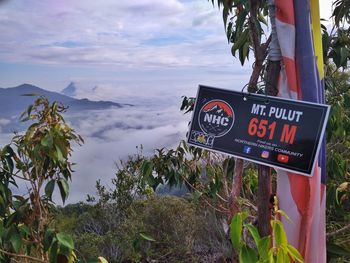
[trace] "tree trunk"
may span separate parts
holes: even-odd
[[[267,95],[274,96],[278,95],[278,87],[277,87],[280,70],[281,52],[278,41],[276,28],[275,17],[275,8],[273,0],[268,0],[269,9],[269,13],[271,24],[271,42],[269,46],[269,54],[265,90]],[[266,236],[270,234],[271,230],[270,224],[271,214],[271,205],[270,201],[271,193],[271,168],[261,165],[258,169],[258,177],[259,175],[258,184],[258,229],[261,236]]]
[[[271,208],[270,200],[271,192],[271,168],[263,165],[259,165],[258,172],[258,226],[259,234],[262,236],[267,236],[271,233],[270,228]],[[278,90],[277,86],[280,69],[280,61],[274,61],[268,60],[266,91],[268,95],[275,96],[278,94]]]
[[[239,198],[241,190],[242,185],[243,167],[244,161],[241,159],[236,158],[233,177],[231,190],[229,198],[229,207],[230,211],[229,218],[229,225],[230,223],[232,218],[239,210],[238,198]]]

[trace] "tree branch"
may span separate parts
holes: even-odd
[[[347,225],[333,232],[329,233],[326,234],[327,239],[329,239],[334,236],[341,233],[346,231],[349,230],[350,230],[350,224]]]
[[[1,170],[9,174],[14,177],[27,181],[31,182],[29,181],[32,181],[28,179],[20,176],[16,174],[12,173],[6,169],[2,167],[0,167]]]
[[[0,252],[9,256],[14,257],[28,259],[38,262],[44,263],[48,263],[48,261],[44,261],[44,260],[33,257],[26,255],[12,253],[4,250],[0,249]]]

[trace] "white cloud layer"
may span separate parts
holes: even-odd
[[[169,148],[177,146],[181,140],[185,138],[188,123],[191,117],[190,114],[184,115],[179,111],[179,107],[175,106],[168,106],[162,103],[158,105],[138,106],[127,106],[120,108],[105,110],[85,111],[77,113],[67,112],[65,116],[69,123],[77,132],[83,136],[85,143],[83,146],[74,146],[74,151],[72,157],[72,162],[78,163],[72,168],[76,171],[73,174],[68,204],[84,200],[88,194],[95,195],[95,184],[96,180],[100,179],[104,185],[109,185],[116,172],[116,168],[115,163],[128,157],[126,156],[138,153],[136,147],[143,146],[143,154],[148,155],[153,154],[156,148],[168,147]],[[13,134],[0,134],[0,147],[9,143]],[[56,192],[55,199],[58,204],[62,204],[58,195]],[[24,183],[20,183],[19,185],[23,192],[26,188]],[[1,119],[0,123],[9,124],[8,120]],[[19,190],[14,189],[16,193]]]
[[[115,162],[125,158],[129,155],[137,153],[136,147],[142,145],[144,150],[143,151],[145,155],[153,154],[154,148],[171,147],[176,146],[181,140],[185,138],[189,116],[182,116],[178,110],[170,109],[149,111],[141,109],[129,109],[127,113],[125,111],[111,110],[106,114],[103,112],[96,112],[90,117],[85,116],[84,120],[79,122],[76,129],[83,134],[86,143],[81,147],[76,147],[73,155],[73,159],[77,164],[74,169],[76,170],[73,178],[71,195],[68,201],[72,202],[83,199],[87,193],[91,194],[95,194],[95,181],[99,179],[106,185],[110,184],[116,170]]]
[[[218,65],[227,65],[231,59],[229,55],[225,60],[215,60],[216,56],[229,48],[223,41],[225,37],[222,22],[217,10],[212,8],[208,2],[204,1],[153,0],[131,1],[117,1],[113,0],[97,1],[92,0],[68,1],[62,1],[50,0],[46,1],[21,0],[9,1],[3,5],[0,11],[0,30],[5,41],[1,41],[0,48],[0,59],[10,62],[26,62],[50,64],[67,64],[112,66],[126,68],[148,67],[212,66],[214,60]]]
[[[144,106],[138,107],[127,107],[119,109],[112,109],[105,111],[90,111],[72,116],[74,127],[85,138],[85,145],[74,149],[73,159],[77,164],[75,168],[76,172],[73,179],[71,195],[69,201],[72,202],[79,200],[85,197],[87,193],[94,194],[95,190],[94,187],[96,179],[100,179],[105,184],[109,184],[114,175],[116,170],[115,163],[121,159],[125,159],[128,155],[137,153],[137,146],[143,146],[143,153],[146,155],[153,154],[155,148],[170,147],[176,146],[185,136],[190,115],[184,115],[179,111],[178,107],[164,107],[164,105],[159,105],[155,107]]]

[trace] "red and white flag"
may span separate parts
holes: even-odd
[[[324,78],[321,33],[319,10],[318,0],[274,0],[276,15],[276,28],[278,41],[282,55],[282,66],[278,85],[280,97],[289,98],[319,103],[324,103]],[[279,170],[277,178],[277,194],[281,210],[287,213],[292,222],[282,219],[286,230],[289,242],[298,249],[303,256],[306,263],[326,263],[325,214],[325,194],[325,140],[323,142],[312,178]]]

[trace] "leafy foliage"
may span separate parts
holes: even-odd
[[[222,229],[220,219],[215,213],[194,205],[191,200],[170,196],[152,196],[145,199],[135,199],[129,207],[126,217],[120,216],[123,212],[119,214],[117,203],[110,200],[108,205],[99,203],[86,205],[82,203],[68,206],[58,209],[55,219],[55,225],[60,229],[68,230],[74,238],[79,257],[88,259],[99,253],[111,262],[136,262],[156,260],[160,262],[212,262],[212,258],[218,255],[224,258],[229,254],[230,246]],[[209,259],[200,261],[201,257]],[[124,210],[125,206],[120,208]]]
[[[218,7],[223,7],[222,14],[223,12],[223,20],[226,31],[228,42],[232,43],[231,54],[235,57],[238,50],[239,59],[242,65],[249,59],[250,50],[254,50],[254,55],[256,59],[262,59],[255,55],[259,56],[257,50],[260,47],[262,38],[265,34],[264,29],[267,25],[267,16],[268,14],[267,1],[232,0],[216,0]],[[211,1],[214,6],[215,1],[211,0]]]
[[[196,209],[194,205],[184,199],[175,197],[155,197],[144,201],[136,202],[133,208],[134,213],[131,216],[124,224],[122,233],[126,236],[122,239],[133,246],[126,244],[125,251],[127,257],[136,259],[145,258],[153,259],[163,262],[197,262],[196,258],[201,254],[210,254],[210,249],[225,255],[229,251],[229,247],[227,243],[225,248],[225,236],[219,225],[215,228],[218,223],[212,213],[205,214]],[[140,234],[142,238],[143,233],[147,233],[152,239],[145,238],[139,239]],[[225,250],[221,252],[221,245]]]
[[[349,190],[348,186],[350,173],[349,172],[349,133],[350,129],[349,114],[350,103],[349,92],[349,76],[347,72],[341,72],[340,69],[347,70],[350,57],[350,30],[349,26],[350,16],[350,2],[347,0],[335,0],[333,3],[333,11],[332,16],[334,24],[332,30],[322,25],[323,58],[325,65],[325,70],[326,74],[325,78],[327,101],[332,107],[331,114],[327,129],[327,174],[328,178],[327,187],[327,223],[329,255],[332,255],[334,260],[337,260],[335,255],[348,256],[350,250],[348,250],[350,237],[349,230]],[[234,56],[239,47],[242,55],[244,46],[249,46],[254,50],[258,45],[252,41],[255,32],[259,37],[263,34],[258,25],[255,29],[250,26],[247,16],[251,15],[254,10],[253,6],[259,6],[252,15],[259,20],[260,12],[265,16],[267,11],[265,1],[257,1],[211,0],[212,4],[216,3],[222,10],[224,24],[227,31],[228,40],[233,43],[232,50]],[[195,101],[187,98],[183,102],[190,110]],[[338,259],[341,263],[350,259],[343,257]],[[245,30],[250,30],[248,36],[244,35]],[[255,51],[254,56],[257,61],[258,57]],[[240,56],[241,64],[244,57],[245,56]],[[263,27],[263,21],[259,24]],[[253,77],[255,68],[253,68]],[[261,76],[261,67],[259,73]],[[246,181],[243,185],[247,185]]]
[[[350,98],[349,73],[345,72],[334,71],[334,67],[330,66],[326,69],[328,74],[326,81],[327,101],[332,107],[327,129],[327,224],[327,245],[328,255],[332,256],[333,260],[339,257],[342,262],[350,259],[350,230],[348,226],[350,218],[349,193],[348,184],[350,181],[350,154],[349,150],[350,146]]]
[[[334,18],[335,24],[338,28],[339,27],[341,23],[345,23],[350,24],[350,11],[349,13],[350,7],[350,2],[347,0],[335,0],[333,3],[334,10],[333,11],[332,17]]]
[[[69,263],[77,260],[74,250],[74,243],[70,236],[62,232],[57,232],[49,226],[52,216],[53,202],[52,195],[57,184],[63,203],[67,199],[69,192],[69,181],[72,175],[72,163],[68,160],[72,152],[71,143],[74,142],[80,144],[84,141],[65,121],[61,114],[65,111],[64,106],[55,102],[51,104],[45,97],[39,97],[21,116],[22,121],[31,121],[31,125],[24,134],[15,134],[10,144],[3,147],[0,151],[0,217],[1,227],[0,258],[2,262],[9,262],[13,259],[55,263],[64,260]],[[13,194],[12,189],[18,186],[20,181],[24,181],[27,191],[23,196]],[[25,192],[25,189],[19,189],[19,192]]]
[[[285,214],[279,210],[275,205],[275,217],[271,221],[272,234],[261,238],[256,227],[250,223],[246,224],[243,222],[247,221],[248,215],[246,212],[239,212],[233,217],[230,226],[230,236],[231,242],[235,250],[238,252],[239,262],[244,263],[249,263],[264,262],[268,263],[281,262],[304,262],[304,261],[298,250],[288,243],[285,231],[282,222],[277,219],[278,215]]]
[[[341,68],[346,69],[348,65],[350,58],[350,35],[349,28],[345,29],[346,28],[338,28],[334,27],[330,33],[328,31],[326,27],[322,26],[323,33],[322,36],[323,52],[324,60],[326,64],[331,60],[335,65],[336,69]]]

